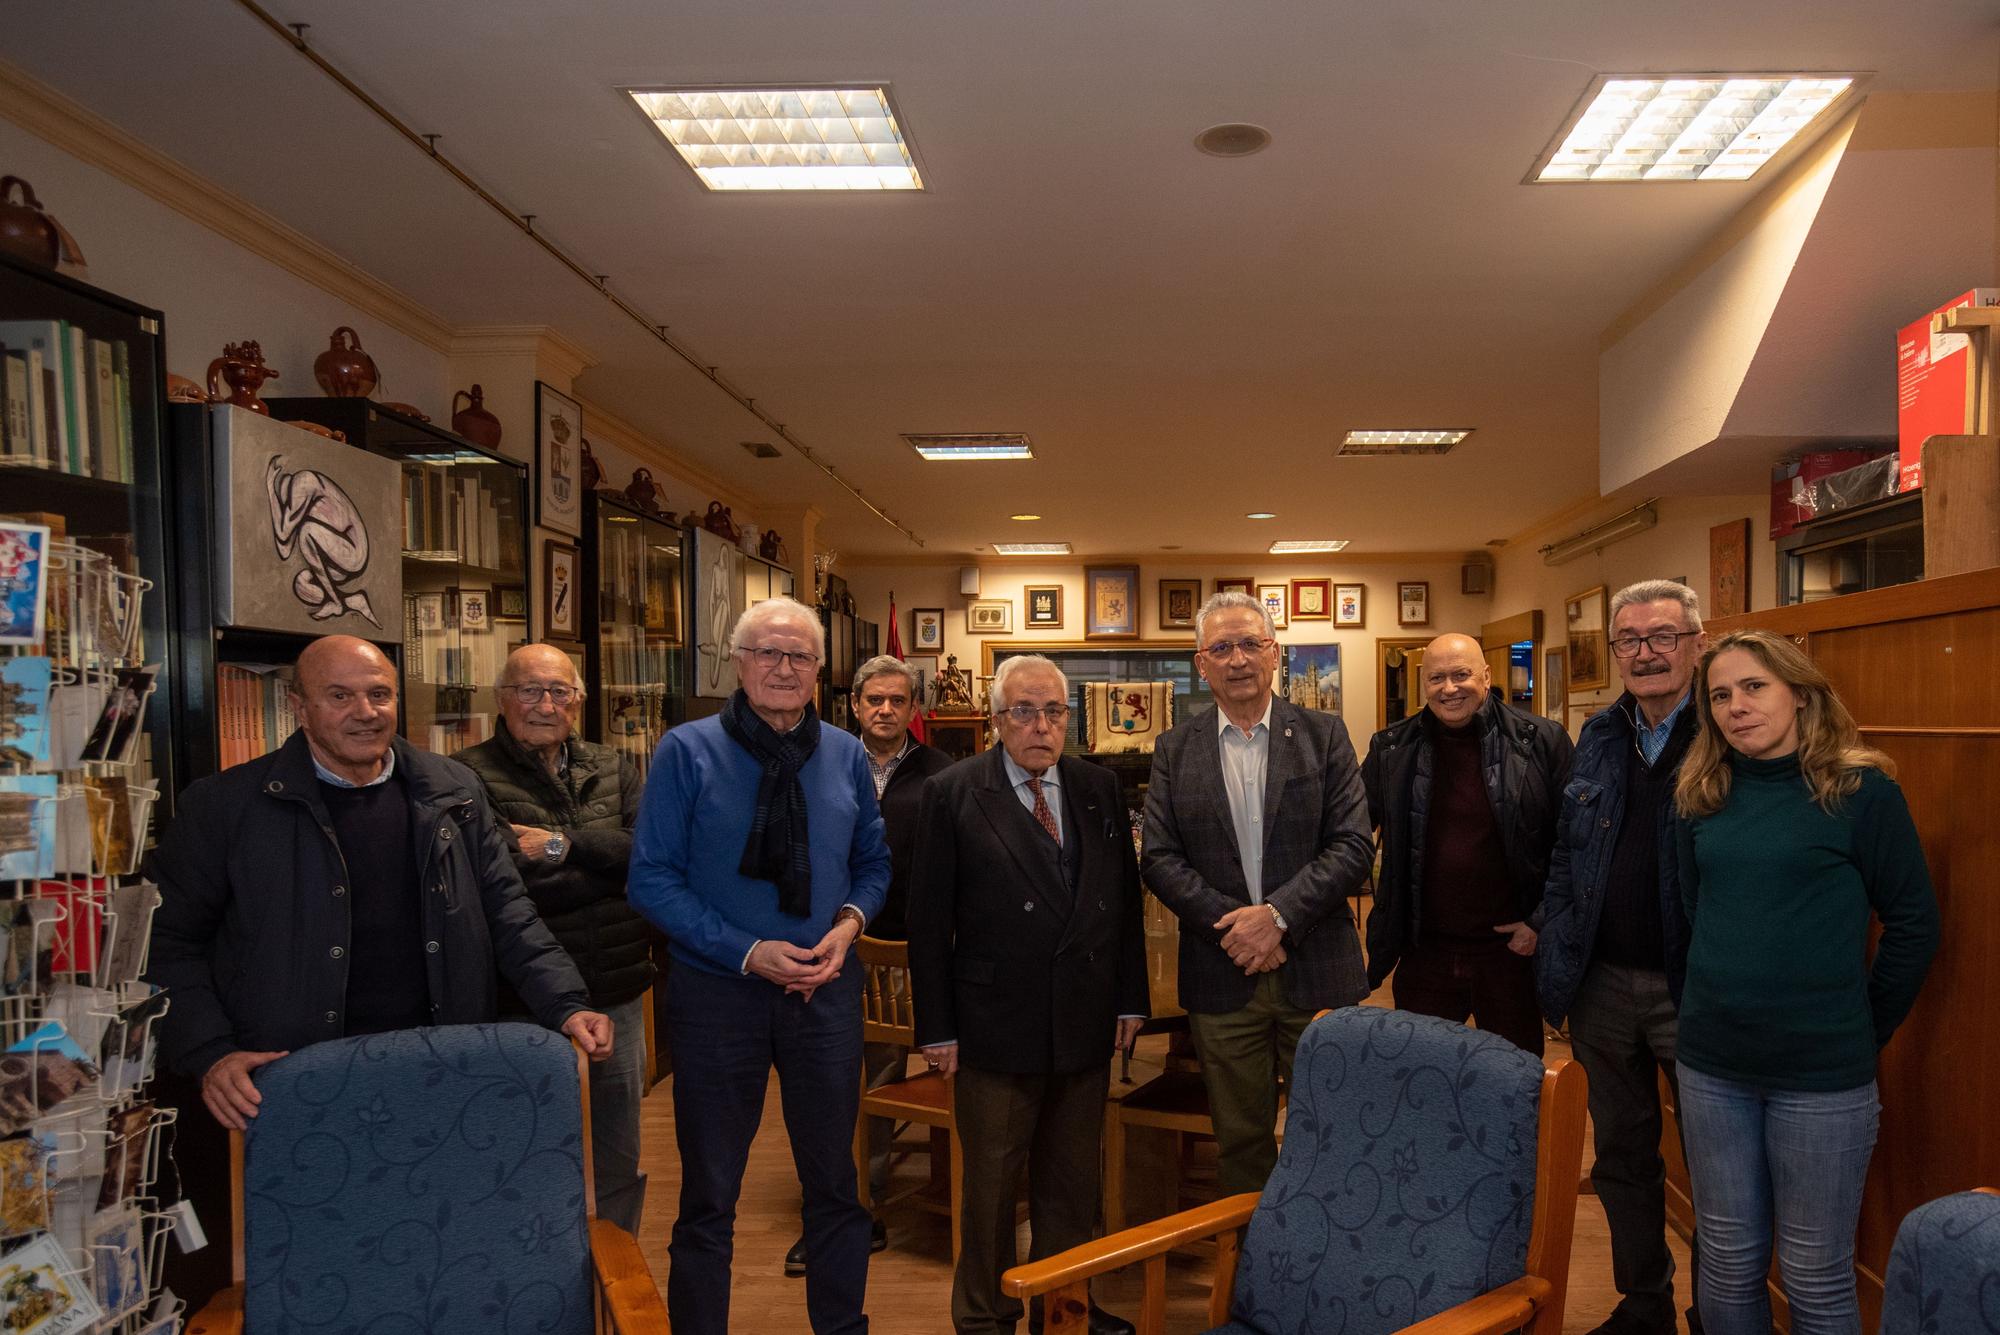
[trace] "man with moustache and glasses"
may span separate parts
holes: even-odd
[[[1591,1176],[1610,1226],[1614,1280],[1622,1301],[1593,1335],[1662,1335],[1675,1329],[1672,1257],[1665,1240],[1664,1162],[1659,1152],[1663,1117],[1656,1084],[1661,1071],[1676,1090],[1677,1005],[1690,935],[1680,896],[1672,826],[1674,783],[1700,718],[1691,687],[1705,644],[1697,594],[1677,581],[1649,580],[1623,588],[1611,600],[1610,650],[1626,690],[1617,702],[1586,722],[1576,747],[1546,886],[1536,972],[1540,1005],[1552,1025],[1568,1020],[1575,1056],[1586,1069],[1596,1154]],[[1701,1329],[1692,1305],[1689,1327]],[[1690,1275],[1690,1304],[1699,1274]]]

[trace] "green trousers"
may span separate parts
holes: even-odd
[[[1289,1083],[1296,1046],[1313,1013],[1286,1001],[1277,970],[1260,975],[1251,1001],[1240,1010],[1218,1014],[1190,1013],[1191,1034],[1200,1060],[1219,1148],[1219,1184],[1224,1195],[1262,1190],[1277,1161],[1276,1126],[1279,1080]]]

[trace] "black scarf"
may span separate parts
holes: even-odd
[[[758,762],[762,770],[754,817],[738,868],[740,875],[775,883],[781,911],[793,917],[806,918],[811,911],[811,868],[806,795],[798,777],[800,769],[813,756],[819,740],[820,722],[810,701],[806,704],[800,725],[782,736],[754,712],[741,688],[733,693],[719,716],[723,731]]]

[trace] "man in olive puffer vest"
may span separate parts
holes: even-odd
[[[642,1211],[646,1180],[639,1170],[639,1118],[645,1071],[643,1005],[655,971],[649,952],[649,925],[626,901],[627,872],[643,781],[631,760],[575,734],[584,694],[571,659],[553,645],[529,644],[509,655],[496,690],[502,720],[493,737],[454,756],[477,775],[510,843],[517,867],[542,920],[574,962],[588,988],[592,1004],[612,1017],[616,1038],[613,1057],[591,1067],[591,1128],[598,1214],[636,1234]],[[501,1010],[520,1009],[503,988]]]

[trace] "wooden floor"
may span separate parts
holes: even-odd
[[[807,1332],[803,1281],[782,1276],[782,1258],[799,1234],[799,1191],[783,1128],[774,1075],[763,1121],[750,1156],[737,1221],[733,1297],[733,1330],[756,1332]],[[903,1207],[888,1216],[889,1249],[871,1258],[868,1307],[873,1335],[933,1335],[949,1331],[950,1264],[948,1227],[942,1217]],[[680,1187],[669,1083],[662,1083],[645,1102],[643,1162],[651,1178],[640,1243],[663,1288],[667,1271],[666,1246]],[[1618,1299],[1611,1282],[1607,1226],[1595,1196],[1579,1198],[1565,1332],[1587,1333],[1604,1320]],[[1166,1196],[1175,1178],[1164,1133],[1132,1132],[1130,1196],[1135,1221],[1164,1215],[1173,1208]],[[1190,1256],[1169,1266],[1170,1331],[1203,1331],[1209,1260]],[[1097,1290],[1100,1303],[1129,1316],[1137,1312],[1137,1273],[1115,1277]],[[1141,1082],[1158,1068],[1143,1059],[1156,1054],[1164,1039],[1143,1039],[1133,1078]],[[1687,1253],[1681,1239],[1669,1235],[1682,1278],[1686,1275]],[[899,1170],[922,1174],[926,1157],[919,1152]],[[1568,1054],[1553,1044],[1549,1060]],[[1022,1225],[1021,1254],[1026,1255],[1027,1229]]]

